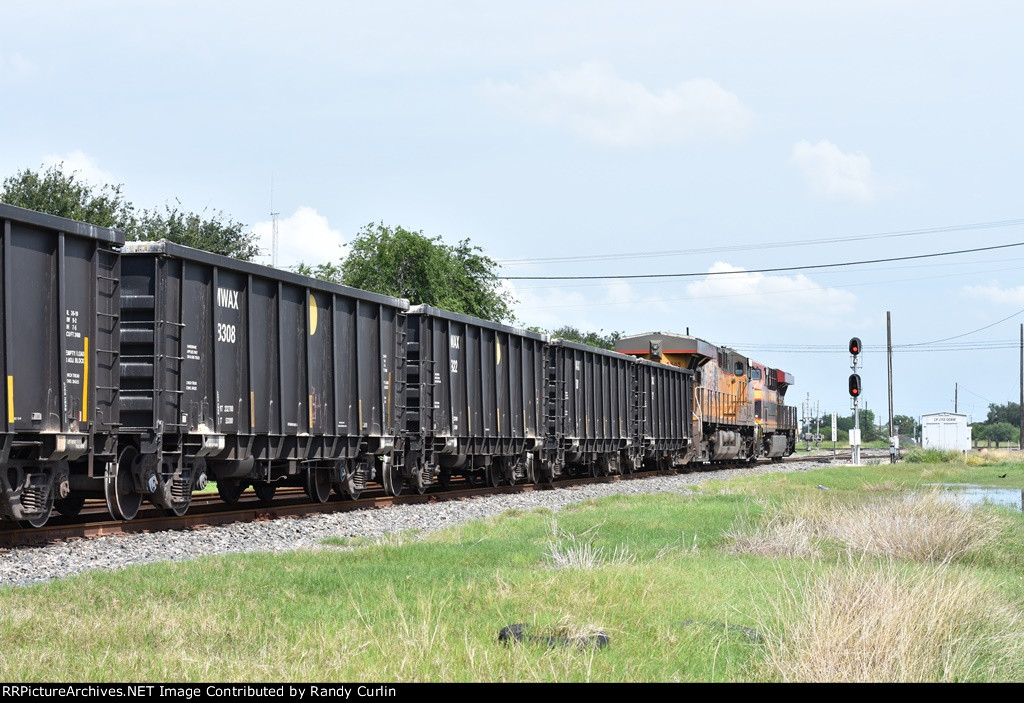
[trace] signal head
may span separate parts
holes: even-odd
[[[858,337],[854,337],[850,339],[849,346],[849,351],[851,355],[856,356],[860,353],[862,349],[862,345],[861,341]]]
[[[861,394],[862,390],[860,374],[851,374],[849,378],[849,383],[848,387],[850,396],[857,399]]]

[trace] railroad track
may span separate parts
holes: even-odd
[[[80,514],[74,517],[55,516],[43,528],[23,528],[13,523],[0,527],[0,548],[45,544],[67,540],[86,539],[113,535],[178,530],[202,529],[218,525],[303,516],[316,513],[328,513],[381,508],[393,505],[431,503],[466,499],[490,495],[508,494],[600,483],[634,480],[679,473],[674,471],[654,470],[621,475],[573,478],[559,481],[555,484],[525,484],[482,487],[454,479],[451,489],[443,491],[433,487],[423,494],[407,493],[396,497],[385,495],[383,490],[367,491],[357,501],[333,495],[327,503],[312,503],[301,488],[286,487],[280,488],[271,504],[262,503],[251,490],[245,491],[237,504],[226,505],[215,492],[194,494],[189,512],[182,517],[172,517],[155,508],[144,510],[132,521],[111,520],[103,500],[88,500]],[[849,452],[834,455],[830,452],[786,457],[785,462],[805,461],[826,463],[850,459]],[[748,468],[750,464],[717,465],[715,469]],[[873,450],[880,457],[888,457],[888,450]]]

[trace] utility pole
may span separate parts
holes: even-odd
[[[958,383],[955,383],[954,409],[954,413],[958,413]]]
[[[1020,329],[1020,402],[1019,407],[1021,411],[1020,418],[1020,426],[1021,432],[1019,440],[1019,449],[1024,450],[1024,323],[1022,323]]]
[[[892,363],[891,317],[888,310],[886,314],[887,322],[887,346],[888,368],[888,399],[889,421],[889,443],[890,463],[895,464],[898,439],[895,435],[894,430],[893,378]]]

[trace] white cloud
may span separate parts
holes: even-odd
[[[99,167],[96,161],[80,150],[75,150],[63,155],[50,154],[43,157],[44,166],[61,166],[62,171],[68,174],[77,173],[80,178],[94,185],[112,184],[117,186],[118,182],[114,174]]]
[[[340,231],[331,228],[326,217],[320,214],[313,208],[301,205],[290,217],[279,220],[278,266],[284,268],[303,263],[313,266],[324,263],[336,263],[347,254],[348,249]],[[253,230],[258,236],[263,263],[270,264],[272,247],[272,220],[253,224]]]
[[[659,300],[642,300],[633,286],[623,280],[581,288],[553,286],[526,286],[518,288],[506,280],[503,286],[520,302],[514,306],[514,313],[523,325],[554,329],[567,324],[586,331],[610,331],[623,325],[622,320],[631,319],[641,310],[644,315],[669,314],[671,308]]]
[[[808,185],[817,196],[832,200],[846,200],[862,203],[873,202],[880,195],[880,185],[878,177],[873,171],[870,159],[863,153],[847,153],[842,151],[834,144],[824,139],[813,145],[803,139],[794,146],[790,162],[797,166],[803,173]]]
[[[550,71],[545,76],[523,84],[487,83],[484,91],[512,112],[533,121],[566,129],[591,142],[612,147],[643,147],[655,145],[695,143],[710,140],[737,139],[747,134],[753,122],[752,114],[736,95],[724,89],[711,79],[695,78],[660,91],[654,91],[641,83],[623,78],[608,64],[594,61],[585,63],[578,68]]]
[[[19,53],[15,53],[8,56],[0,55],[0,78],[7,78],[15,80],[22,80],[29,79],[35,76],[37,72],[37,68],[34,64]]]
[[[745,272],[745,268],[733,266],[724,262],[716,262],[708,271],[715,274],[728,271],[743,272],[732,275],[712,275],[686,285],[686,292],[691,300],[699,299],[702,304],[719,308],[741,319],[762,320],[767,326],[772,320],[785,321],[803,321],[809,324],[819,324],[853,312],[857,297],[848,291],[822,286],[802,274],[791,276],[771,276],[760,273]]]
[[[1024,285],[1015,287],[1003,288],[996,284],[982,286],[965,286],[964,290],[967,295],[1000,304],[1024,305]]]

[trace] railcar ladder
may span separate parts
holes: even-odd
[[[166,361],[175,365],[175,376],[181,380],[182,355],[164,355],[162,347],[168,326],[176,328],[179,348],[182,324],[158,319],[156,296],[151,294],[128,294],[121,290],[121,343],[120,366],[122,426],[141,428],[161,432],[170,428],[179,428],[183,426],[177,417],[173,423],[161,423],[161,406],[164,394],[179,396],[185,392],[177,388],[164,388],[164,377],[168,370],[165,366]],[[176,409],[180,403],[174,402]]]
[[[94,348],[97,371],[94,388],[96,392],[91,408],[83,408],[88,414],[88,420],[95,426],[103,425],[115,428],[119,423],[117,410],[120,384],[115,382],[120,374],[120,351],[118,347],[120,340],[120,285],[119,268],[120,256],[116,252],[105,249],[97,249],[96,270],[96,329],[98,334],[101,330],[112,348],[106,348],[97,343]],[[109,416],[103,418],[96,409],[109,407]]]

